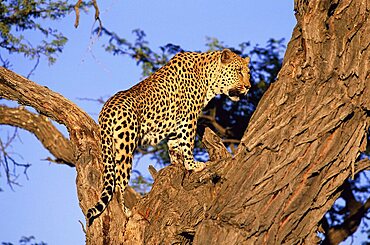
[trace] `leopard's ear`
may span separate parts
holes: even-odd
[[[250,59],[249,55],[248,57],[245,57],[244,59],[247,64],[249,64],[250,60]]]
[[[233,54],[234,54],[231,50],[227,49],[224,49],[221,54],[221,62],[225,64],[226,64],[232,61],[233,59]]]

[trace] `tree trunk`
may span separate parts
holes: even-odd
[[[155,182],[149,194],[141,198],[132,190],[126,191],[133,214],[128,220],[121,209],[117,193],[106,210],[86,232],[87,244],[175,244],[314,244],[318,242],[317,234],[321,219],[339,195],[341,186],[346,179],[367,166],[355,164],[360,152],[365,150],[367,133],[370,121],[370,22],[369,17],[370,1],[356,0],[295,0],[297,23],[286,53],[283,66],[276,82],[272,84],[261,100],[234,156],[228,154],[217,137],[207,136],[204,141],[211,154],[211,162],[206,170],[199,173],[189,173],[183,166],[171,165],[157,172],[152,171]],[[77,187],[80,205],[83,213],[98,200],[102,185],[101,180],[102,165],[98,142],[99,136],[97,124],[76,106],[62,96],[0,67],[0,96],[33,107],[41,113],[67,126],[70,136],[69,156],[57,158],[75,165],[77,172]],[[74,162],[69,157],[72,150]],[[0,114],[6,111],[0,107]],[[0,117],[0,122],[6,120]]]

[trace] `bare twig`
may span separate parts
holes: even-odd
[[[6,59],[4,59],[1,55],[0,53],[0,60],[2,64],[2,66],[9,69],[11,66],[10,62]]]
[[[84,233],[85,234],[86,234],[86,230],[84,225],[81,220],[78,220],[78,221],[81,225],[82,229]]]
[[[37,56],[36,63],[35,64],[26,77],[29,78],[33,73],[35,71],[39,64],[40,59],[40,55],[38,53]]]
[[[100,104],[104,104],[106,100],[106,99],[103,98],[105,97],[100,97],[96,99],[90,98],[79,97],[76,99],[83,101],[87,101],[96,102]]]
[[[14,130],[14,132],[12,136],[8,138],[6,142],[4,143],[1,139],[0,142],[0,155],[2,155],[1,159],[0,157],[0,162],[4,169],[5,174],[7,182],[11,189],[14,190],[13,186],[15,185],[20,186],[20,185],[17,181],[17,180],[19,176],[16,171],[17,167],[21,167],[23,168],[23,172],[27,179],[28,179],[27,172],[28,169],[31,165],[27,163],[20,163],[15,160],[11,155],[7,149],[11,144],[14,140],[17,134],[17,130]]]

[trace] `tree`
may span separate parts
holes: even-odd
[[[110,204],[107,211],[88,228],[86,236],[88,244],[114,244],[124,241],[150,244],[171,243],[220,244],[255,243],[280,244],[317,243],[322,218],[341,194],[345,180],[370,166],[367,158],[359,161],[359,154],[365,150],[369,125],[370,91],[368,67],[369,63],[369,10],[360,0],[348,2],[331,0],[296,1],[295,6],[297,23],[287,49],[278,80],[272,84],[258,105],[233,157],[225,149],[216,136],[206,136],[204,141],[210,151],[211,163],[207,170],[199,173],[187,173],[182,166],[170,166],[158,172],[151,170],[155,181],[151,192],[142,199],[130,190],[125,198],[131,201],[133,217],[126,219],[116,198]],[[100,150],[98,144],[99,134],[95,122],[85,113],[65,98],[6,69],[0,67],[0,96],[35,108],[38,112],[67,126],[70,135],[68,153],[59,157],[63,161],[71,161],[66,157],[71,155],[78,174],[77,185],[81,209],[85,212],[97,200],[101,188],[100,177]],[[339,242],[327,232],[326,243]],[[60,152],[58,147],[51,152]]]

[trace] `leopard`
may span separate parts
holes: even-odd
[[[99,115],[99,120],[101,143],[102,159],[104,167],[103,174],[103,189],[96,205],[88,210],[86,216],[89,226],[93,223],[94,219],[101,215],[111,200],[115,191],[120,192],[123,201],[123,194],[129,182],[134,152],[138,146],[154,146],[166,139],[171,163],[181,160],[186,170],[196,172],[201,171],[206,167],[206,163],[194,160],[193,152],[197,126],[197,120],[203,109],[211,99],[218,95],[223,94],[227,96],[233,101],[237,101],[247,94],[251,86],[250,80],[249,57],[244,58],[229,49],[209,52],[179,52],[163,66],[147,78],[127,90],[119,92],[106,101]],[[122,201],[125,214],[130,215],[130,211]]]

